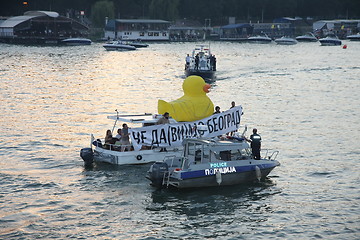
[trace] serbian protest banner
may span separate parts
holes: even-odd
[[[242,113],[242,106],[237,106],[228,110],[194,122],[180,122],[172,124],[163,124],[129,129],[129,131],[133,147],[136,151],[140,150],[143,145],[148,146],[165,147],[176,147],[181,146],[183,138],[209,138],[218,136],[232,131],[236,131],[239,127]]]

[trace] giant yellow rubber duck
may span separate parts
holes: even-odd
[[[174,119],[179,122],[188,121],[194,121],[202,119],[207,117],[213,114],[214,109],[214,105],[208,96],[205,94],[209,92],[211,85],[205,83],[204,79],[199,76],[191,75],[185,79],[182,86],[184,93],[184,95],[180,98],[171,102],[167,102],[162,100],[158,100],[158,113],[161,114],[168,112],[170,116]]]

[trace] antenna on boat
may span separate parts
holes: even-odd
[[[117,123],[117,121],[119,117],[119,113],[117,109],[114,110],[116,111],[117,115],[114,125],[112,129],[112,134],[113,134],[115,127]]]

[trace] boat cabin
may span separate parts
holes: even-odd
[[[186,169],[191,165],[195,164],[212,163],[216,164],[221,162],[228,161],[243,160],[251,158],[251,149],[249,149],[249,144],[244,140],[240,141],[236,140],[226,140],[192,139],[185,139],[183,143],[184,148],[182,165],[181,168]]]

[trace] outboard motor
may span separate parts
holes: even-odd
[[[94,154],[93,153],[92,148],[83,148],[82,150],[81,148],[80,155],[83,160],[84,160],[85,166],[89,166],[92,165],[93,161]]]
[[[161,188],[163,184],[164,174],[164,173],[168,172],[168,165],[164,162],[155,162],[150,168],[148,177],[151,182],[151,185],[157,188]]]

